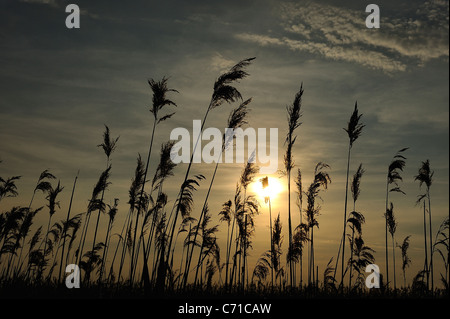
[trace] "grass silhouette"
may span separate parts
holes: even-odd
[[[101,146],[106,156],[106,169],[102,171],[93,189],[84,213],[71,216],[71,207],[76,193],[77,173],[73,185],[66,218],[55,222],[54,217],[59,211],[59,195],[65,188],[48,169],[40,174],[28,205],[8,207],[3,206],[3,198],[20,196],[16,184],[20,176],[0,178],[0,297],[55,297],[60,298],[97,297],[183,297],[265,296],[293,298],[411,298],[448,297],[449,266],[449,252],[448,217],[442,224],[432,242],[430,189],[433,173],[428,160],[423,162],[415,179],[427,186],[425,194],[419,196],[417,203],[424,203],[424,240],[425,258],[424,269],[418,272],[411,284],[407,285],[405,272],[411,261],[407,254],[410,235],[398,246],[402,254],[403,287],[396,288],[395,235],[397,224],[389,197],[390,192],[402,192],[398,183],[403,180],[400,174],[405,165],[404,149],[399,150],[388,167],[386,187],[386,278],[381,277],[381,289],[366,289],[365,284],[365,267],[375,262],[374,251],[363,239],[362,230],[365,220],[363,213],[355,211],[364,172],[361,163],[350,185],[354,209],[347,214],[348,191],[351,149],[364,127],[356,103],[346,130],[349,140],[343,232],[337,256],[331,256],[322,276],[319,276],[315,254],[317,242],[313,230],[319,226],[318,218],[321,207],[318,200],[331,182],[330,166],[320,160],[315,167],[312,183],[303,188],[302,174],[299,168],[295,178],[296,196],[300,219],[296,226],[291,215],[291,172],[294,167],[292,148],[296,139],[295,130],[300,126],[302,85],[291,106],[287,107],[288,119],[285,160],[288,194],[288,246],[283,248],[283,223],[278,212],[276,219],[270,218],[270,249],[262,252],[253,269],[248,260],[255,228],[254,218],[262,210],[256,196],[248,194],[248,186],[254,181],[259,168],[250,159],[244,166],[236,185],[234,197],[223,204],[220,212],[211,211],[208,204],[219,162],[215,166],[198,219],[193,214],[195,194],[203,186],[204,176],[191,174],[194,150],[176,196],[167,193],[166,180],[174,175],[175,164],[169,159],[173,141],[161,144],[158,165],[150,160],[158,124],[173,117],[174,113],[160,114],[164,107],[177,106],[166,94],[179,92],[169,88],[167,77],[159,81],[151,79],[148,83],[153,94],[152,105],[153,123],[146,162],[138,154],[134,173],[128,193],[128,211],[122,225],[117,225],[118,199],[111,206],[105,203],[106,190],[111,183],[111,156],[120,138],[112,138],[109,127],[105,125]],[[243,100],[241,93],[232,85],[249,76],[246,70],[255,58],[242,60],[217,78],[201,126],[202,131],[210,112],[225,103],[239,103],[230,113],[227,124],[231,128],[238,128],[248,124],[248,109],[251,99]],[[63,267],[72,262],[80,266],[82,291],[67,289],[61,275]],[[437,252],[444,261],[445,273],[440,276],[445,289],[435,287],[433,279],[433,256]],[[219,227],[211,221],[216,213],[227,226],[226,247],[220,247],[218,240]],[[387,232],[391,233],[394,282],[390,288]],[[33,208],[33,201],[38,193],[44,194],[47,203],[46,207]],[[102,239],[97,237],[101,216],[107,219],[106,236]],[[48,212],[47,225],[34,225],[36,214]],[[178,269],[174,259],[176,245],[181,242],[181,259]],[[221,153],[235,142],[223,136]],[[307,256],[307,282],[303,282],[303,256]],[[92,213],[97,213],[94,231],[89,229]],[[342,273],[340,283],[335,279],[339,259]],[[147,178],[151,165],[156,168],[153,178]],[[429,241],[427,244],[426,213],[428,209]],[[85,252],[85,244],[92,238],[92,248]],[[347,243],[350,255],[346,260],[345,251]],[[166,207],[171,200],[174,204],[171,210]],[[343,279],[348,272],[348,284]],[[196,251],[198,259],[192,263]],[[38,227],[31,235],[32,226]],[[117,242],[112,241],[113,236],[117,236]],[[297,265],[301,273],[297,277]]]

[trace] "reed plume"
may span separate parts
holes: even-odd
[[[434,277],[433,254],[432,232],[431,213],[431,201],[430,190],[433,180],[434,171],[431,170],[430,163],[428,159],[424,163],[423,161],[420,167],[419,166],[418,175],[414,176],[415,181],[419,181],[419,185],[421,188],[424,183],[426,187],[426,190],[424,194],[419,196],[418,203],[422,199],[427,199],[428,203],[429,228],[429,237],[430,257],[430,261],[426,268],[428,268],[430,272],[431,280],[431,290],[434,291]],[[427,273],[427,280],[428,278],[428,271]]]
[[[343,228],[342,241],[342,246],[341,273],[342,273],[341,280],[341,285],[343,284],[344,276],[345,247],[346,236],[347,214],[348,188],[349,172],[350,166],[351,150],[355,141],[357,140],[362,133],[362,129],[366,126],[360,122],[362,115],[358,112],[357,102],[355,102],[354,110],[349,120],[346,128],[344,128],[347,134],[349,139],[348,150],[347,162],[346,183],[345,195],[344,216]],[[336,262],[338,262],[340,249],[338,255]],[[336,269],[337,265],[336,263]]]
[[[68,227],[64,227],[62,237],[63,237],[62,250],[60,264],[58,278],[59,282],[61,279],[62,268],[64,255],[67,232],[69,229],[69,225],[70,219],[69,221],[72,206],[75,189],[79,173],[79,171],[78,170],[76,177],[75,177],[70,200],[69,205],[66,221],[64,225]],[[77,222],[80,223],[81,221],[81,214],[80,216],[80,220]],[[71,225],[75,228],[76,226]]]
[[[42,257],[43,259],[40,265],[38,272],[38,278],[40,279],[44,269],[44,265],[46,264],[46,260],[45,259],[47,255],[49,252],[49,250],[47,250],[48,240],[48,236],[50,229],[50,225],[52,217],[56,212],[56,207],[60,208],[60,203],[57,199],[58,194],[65,188],[60,185],[60,181],[58,181],[56,188],[50,187],[47,194],[46,198],[48,202],[47,206],[49,210],[49,217],[48,221],[47,230],[44,241],[44,247]]]
[[[351,245],[354,241],[355,228],[360,235],[361,233],[361,226],[365,221],[363,214],[356,212],[356,201],[358,200],[361,191],[360,186],[361,178],[365,171],[361,163],[353,177],[351,185],[351,190],[353,201],[353,210],[350,214],[349,219],[348,217],[347,223],[350,224],[350,228],[352,233],[351,238]],[[350,264],[352,264],[353,258],[353,248],[350,244],[350,254],[351,252],[350,260]],[[349,283],[349,287],[351,287],[352,273],[352,269],[350,266]]]
[[[284,158],[284,163],[287,176],[288,194],[288,229],[289,233],[288,252],[288,257],[291,257],[295,254],[293,252],[292,231],[291,206],[290,203],[291,196],[290,185],[291,171],[294,166],[294,162],[292,153],[292,149],[297,137],[298,136],[294,136],[294,131],[302,124],[299,120],[301,116],[301,105],[303,92],[302,83],[300,89],[296,94],[294,100],[292,104],[286,107],[288,124],[288,132],[285,141],[285,145],[287,145],[286,152]],[[290,275],[289,277],[291,286],[295,285],[293,259],[289,258],[289,269]]]
[[[248,123],[247,120],[247,116],[249,111],[248,106],[252,99],[250,98],[245,101],[241,103],[238,107],[232,110],[229,115],[227,123],[227,128],[234,129],[239,128]],[[208,201],[209,197],[215,178],[218,168],[219,163],[221,162],[222,154],[230,145],[234,136],[228,136],[224,133],[223,137],[221,150],[217,159],[214,171],[211,180],[204,202],[198,222],[201,225],[203,217]],[[195,246],[188,246],[188,257],[186,261],[185,273],[183,279],[183,287],[187,287],[186,286],[188,279],[191,262],[194,249]],[[192,243],[195,243],[198,235],[198,228],[195,229],[194,237]]]
[[[241,175],[240,180],[240,184],[244,190],[244,199],[242,211],[244,215],[244,223],[243,232],[241,232],[242,237],[241,240],[242,240],[241,247],[243,247],[243,253],[242,274],[241,272],[242,278],[242,288],[244,288],[245,282],[246,263],[247,253],[247,249],[249,245],[248,240],[249,235],[247,231],[248,231],[248,222],[249,222],[248,218],[249,214],[247,214],[246,209],[247,197],[246,193],[248,185],[253,181],[255,176],[259,171],[259,167],[252,163],[250,158]],[[252,220],[250,218],[250,223]]]
[[[389,269],[388,246],[388,234],[389,226],[387,217],[389,208],[388,206],[389,200],[389,193],[393,192],[397,192],[405,194],[400,188],[398,183],[403,180],[400,173],[404,168],[406,164],[406,157],[402,155],[408,148],[403,148],[396,153],[388,167],[387,175],[386,190],[386,214],[384,214],[385,218],[385,248],[386,270],[386,281],[389,286]]]
[[[396,272],[395,259],[395,255],[394,242],[395,242],[394,238],[397,227],[398,224],[394,215],[393,207],[393,203],[391,201],[390,206],[386,212],[385,217],[387,222],[388,228],[389,233],[391,234],[392,244],[393,256],[394,276],[394,289],[396,289]]]
[[[308,284],[311,284],[314,277],[314,266],[315,262],[314,251],[314,227],[318,227],[319,225],[316,217],[319,215],[320,210],[320,206],[316,204],[316,199],[320,198],[319,196],[320,188],[327,189],[328,184],[331,183],[331,179],[329,175],[325,170],[331,167],[327,164],[322,162],[318,162],[316,166],[314,172],[314,180],[310,185],[305,193],[307,200],[307,207],[306,212],[308,232],[309,234],[310,249],[308,271]]]
[[[167,97],[168,93],[178,93],[178,91],[168,87],[168,79],[164,77],[159,81],[155,81],[154,79],[149,79],[148,83],[152,91],[152,104],[149,111],[153,114],[153,124],[148,153],[139,200],[140,203],[143,198],[148,173],[148,169],[151,157],[152,149],[156,126],[160,123],[172,117],[176,113],[174,112],[161,116],[160,115],[161,110],[169,106],[178,106],[175,102],[171,100]],[[134,263],[135,253],[135,245],[140,214],[142,208],[140,204],[137,210],[133,242],[131,257],[132,264]],[[131,266],[130,279],[130,285],[132,284],[134,272],[134,268]],[[144,263],[147,260],[145,243],[143,241]],[[136,263],[138,259],[136,256]],[[144,275],[148,277],[148,274]]]
[[[411,262],[411,260],[407,254],[408,249],[410,245],[409,240],[411,236],[412,235],[409,235],[405,237],[401,245],[397,244],[397,247],[400,248],[402,256],[402,267],[404,283],[404,287],[406,288],[406,268],[410,266]]]
[[[6,179],[6,180],[1,177],[0,178],[0,202],[3,198],[10,197],[16,197],[18,194],[17,187],[15,183],[15,182],[21,178],[21,176],[14,176]]]
[[[184,180],[181,185],[178,195],[180,197],[183,193],[183,188],[188,179],[194,155],[204,126],[210,111],[218,107],[224,103],[232,103],[238,100],[242,100],[242,95],[232,84],[250,75],[245,70],[246,67],[250,65],[255,58],[249,58],[241,61],[232,67],[229,71],[224,73],[215,81],[211,98],[200,127],[200,133],[196,140],[186,172]],[[175,207],[175,215],[169,237],[166,260],[169,261],[169,254],[170,254],[177,221],[180,211],[180,205],[181,201],[177,201],[177,205]]]
[[[78,251],[77,260],[77,264],[80,264],[81,260],[84,255],[84,247],[88,231],[91,213],[97,210],[103,211],[105,210],[105,206],[102,199],[99,198],[100,194],[108,187],[110,183],[108,181],[110,174],[111,166],[108,166],[106,170],[102,172],[98,180],[93,189],[92,193],[91,198],[88,203],[86,214],[86,219],[83,228],[79,244]],[[90,250],[94,252],[94,249]]]
[[[56,177],[46,169],[40,175],[37,181],[32,197],[30,201],[29,207],[30,209],[34,199],[35,194],[38,190],[42,192],[42,193],[46,193],[50,190],[51,186],[50,180],[56,179]]]
[[[375,250],[367,246],[366,246],[361,234],[358,234],[354,239],[352,244],[353,250],[353,258],[351,266],[353,270],[357,273],[356,283],[355,286],[360,289],[365,286],[365,277],[366,275],[365,270],[368,264],[372,264],[376,261],[374,256]]]

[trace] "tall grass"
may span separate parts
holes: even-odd
[[[247,123],[247,116],[249,111],[248,106],[251,102],[251,98],[243,102],[236,108],[232,110],[228,118],[227,125],[226,127],[235,130],[236,128],[240,128]],[[222,155],[225,150],[230,147],[233,147],[233,136],[226,136],[224,133],[221,149],[217,159],[215,167],[208,190],[206,195],[198,222],[199,226],[201,224],[205,213],[208,201],[213,185],[219,164],[221,161]],[[186,262],[183,280],[183,287],[185,287],[188,281],[188,277],[190,272],[190,268],[195,245],[199,231],[199,227],[196,226],[193,239],[187,247],[187,251],[188,257],[186,258]]]
[[[169,230],[168,237],[167,252],[165,258],[159,261],[161,271],[158,275],[164,277],[159,280],[160,285],[165,282],[165,279],[167,267],[165,265],[170,259],[171,248],[180,211],[182,202],[180,199],[184,194],[185,187],[189,184],[188,181],[189,175],[197,145],[202,133],[207,118],[210,111],[219,107],[225,102],[228,103],[232,103],[238,100],[242,100],[242,95],[232,84],[250,75],[244,69],[256,58],[249,58],[241,61],[232,67],[229,71],[224,73],[215,81],[211,98],[201,123],[200,131],[198,136],[185,174],[184,181],[182,182],[178,196],[177,204],[174,208],[175,213],[171,228]]]
[[[349,262],[351,266],[353,262],[353,255],[354,247],[352,246],[354,242],[355,230],[360,235],[362,235],[362,224],[366,222],[363,214],[356,211],[356,202],[360,195],[361,189],[360,185],[362,177],[365,171],[361,163],[353,177],[351,185],[351,190],[353,201],[353,211],[351,212],[347,222],[351,230],[350,245],[350,260]],[[349,280],[349,287],[351,287],[352,273],[352,267],[350,267]]]
[[[394,286],[394,290],[396,290],[396,270],[395,261],[396,263],[395,255],[395,251],[394,246],[395,240],[394,238],[397,227],[398,224],[394,215],[394,207],[392,201],[389,208],[386,211],[385,218],[388,226],[388,230],[391,236],[392,244],[392,253],[393,259],[392,257],[393,262]]]
[[[408,251],[410,244],[409,240],[410,240],[411,235],[407,235],[404,239],[401,245],[397,244],[397,247],[401,250],[402,258],[402,264],[403,280],[403,284],[405,288],[406,286],[406,268],[410,266],[411,262],[411,260],[408,255]]]
[[[259,172],[259,168],[253,163],[249,161],[245,166],[240,179],[240,184],[244,190],[244,197],[242,210],[243,218],[241,218],[241,223],[242,221],[244,226],[240,227],[241,241],[241,251],[243,251],[243,257],[242,268],[241,272],[242,278],[241,285],[244,290],[247,267],[246,269],[247,257],[247,252],[250,245],[249,239],[253,226],[253,216],[255,212],[258,213],[258,208],[257,203],[253,206],[253,210],[248,207],[250,203],[247,199],[247,189],[249,185],[254,181],[255,175]]]
[[[314,227],[318,228],[319,224],[317,218],[319,214],[321,206],[316,203],[316,200],[321,197],[319,195],[321,188],[326,189],[329,183],[331,183],[331,179],[329,174],[324,170],[330,168],[328,164],[322,162],[318,162],[316,166],[314,172],[314,179],[308,188],[305,194],[307,201],[307,205],[306,212],[308,232],[309,238],[308,238],[310,245],[309,251],[308,272],[308,285],[314,284],[315,272],[315,265],[314,242]]]
[[[97,146],[102,148],[106,156],[106,168],[110,167],[110,159],[111,155],[115,149],[118,141],[119,137],[115,138],[115,139],[110,136],[110,132],[109,127],[105,124],[105,130],[103,134],[103,142]],[[103,205],[100,205],[98,211],[97,218],[92,246],[92,251],[94,250],[96,243],[97,232],[100,219],[100,215],[103,210],[104,213]],[[102,189],[102,192],[100,200],[100,204],[103,203],[104,196],[107,185]],[[101,259],[100,264],[100,269],[104,268],[103,267],[103,259]],[[103,250],[104,253],[106,251],[106,247]]]
[[[291,171],[294,166],[293,154],[292,153],[293,146],[296,140],[297,136],[294,136],[294,132],[301,124],[299,120],[301,116],[301,105],[303,92],[303,83],[296,94],[293,103],[286,107],[288,124],[288,132],[285,139],[286,151],[284,158],[284,163],[287,176],[288,200],[288,221],[289,243],[288,247],[289,269],[289,278],[291,287],[295,285],[294,270],[295,270],[293,256],[294,256],[293,247],[292,222],[291,213]]]
[[[75,190],[76,184],[78,179],[79,171],[78,171],[73,184],[72,191],[69,204],[66,222],[64,226],[62,234],[63,240],[61,257],[59,270],[58,277],[58,281],[62,280],[61,279],[62,267],[63,263],[64,253],[66,247],[65,242],[66,244],[67,233],[69,226],[69,221]]]
[[[388,219],[390,215],[389,208],[389,193],[394,192],[405,194],[401,189],[398,183],[403,180],[403,179],[400,173],[404,168],[406,164],[406,157],[402,155],[409,148],[403,148],[396,153],[388,167],[386,181],[386,204],[384,218],[385,216],[385,249],[386,271],[386,283],[389,287],[389,268],[388,245],[388,233],[394,224],[390,225]]]
[[[150,111],[153,115],[153,121],[152,130],[146,164],[142,181],[140,194],[138,198],[138,204],[132,245],[130,275],[130,286],[132,283],[135,269],[134,264],[137,263],[137,258],[135,259],[135,255],[136,239],[141,211],[145,207],[144,192],[152,150],[152,149],[156,126],[160,123],[172,117],[175,113],[170,113],[160,117],[160,113],[162,109],[168,106],[177,106],[177,104],[171,100],[167,98],[167,94],[171,92],[179,93],[177,90],[169,88],[167,83],[168,79],[164,77],[161,81],[156,81],[152,79],[148,80],[148,83],[152,91],[152,104]],[[146,248],[144,242],[142,242],[144,255],[144,270],[146,270],[146,262],[147,258],[146,253]]]
[[[156,137],[158,124],[172,117],[174,113],[161,114],[167,106],[177,106],[167,95],[178,91],[169,88],[167,78],[157,81],[150,79],[148,83],[153,93],[151,111],[153,118],[146,162],[138,154],[128,193],[127,211],[119,210],[119,198],[113,198],[107,206],[107,189],[112,182],[111,171],[111,156],[119,139],[111,137],[109,127],[105,125],[102,148],[106,156],[106,167],[93,187],[85,212],[72,213],[79,174],[74,179],[67,213],[59,210],[63,184],[48,170],[44,170],[39,176],[25,206],[6,207],[4,199],[19,196],[18,176],[0,178],[0,288],[1,294],[17,284],[29,288],[60,287],[63,266],[72,263],[78,264],[82,270],[83,288],[100,288],[95,296],[105,296],[126,293],[132,296],[171,294],[177,295],[270,294],[277,295],[338,296],[343,293],[349,296],[381,296],[375,292],[368,292],[364,285],[365,267],[375,262],[374,251],[363,238],[363,229],[366,223],[363,213],[358,211],[362,180],[365,170],[361,164],[349,183],[352,147],[364,128],[356,102],[346,130],[349,140],[347,162],[344,219],[344,227],[337,256],[331,256],[323,271],[322,286],[319,282],[317,250],[321,243],[317,239],[323,200],[321,196],[331,182],[330,165],[319,161],[315,166],[311,183],[304,188],[301,169],[292,177],[296,156],[293,146],[296,140],[296,130],[300,125],[303,85],[298,91],[292,104],[287,107],[288,131],[285,140],[284,166],[287,178],[288,205],[273,218],[270,197],[266,199],[269,204],[269,224],[270,248],[261,252],[253,247],[256,230],[256,215],[262,212],[255,194],[251,193],[250,184],[262,181],[258,176],[258,167],[252,155],[241,169],[232,197],[224,202],[217,212],[211,202],[213,192],[228,199],[227,191],[214,188],[221,156],[228,147],[233,147],[233,140],[228,136],[223,136],[221,150],[208,185],[201,185],[206,176],[191,173],[195,146],[180,186],[176,186],[176,194],[167,193],[167,183],[174,174],[176,165],[169,159],[174,141],[161,144],[158,162],[152,160],[153,144]],[[386,179],[386,209],[384,214],[386,226],[386,281],[389,285],[388,232],[391,236],[394,292],[401,296],[426,296],[430,293],[427,287],[430,275],[432,296],[438,296],[448,292],[449,270],[449,251],[448,218],[444,221],[435,235],[432,230],[430,189],[434,175],[428,160],[422,163],[414,179],[427,189],[418,198],[418,203],[423,203],[424,246],[425,256],[424,268],[413,279],[411,285],[407,285],[406,270],[412,262],[408,255],[410,236],[406,236],[401,244],[395,245],[397,225],[390,193],[395,192],[403,193],[399,185],[406,162],[405,148],[397,152],[388,167]],[[212,95],[201,124],[201,134],[210,112],[225,103],[239,102],[228,117],[227,127],[235,129],[247,125],[250,99],[244,101],[241,94],[234,84],[249,75],[245,69],[253,62],[252,58],[241,61],[220,76],[214,83]],[[446,291],[436,289],[434,282],[435,254],[441,256],[446,274],[441,273],[441,281]],[[300,220],[296,228],[291,209],[291,177],[294,178]],[[402,258],[403,288],[396,290],[396,248],[400,249]],[[194,205],[196,192],[204,186],[206,195],[196,213]],[[46,207],[33,207],[35,198],[41,192],[45,195]],[[282,218],[287,215],[288,246],[283,248],[284,237]],[[342,275],[339,289],[335,276],[340,257]],[[36,225],[36,215],[49,212],[42,225]],[[350,189],[353,200],[353,210],[348,213],[348,193]],[[303,281],[303,258],[306,254],[307,282]],[[101,217],[107,218],[105,232],[100,233]],[[251,265],[249,256],[255,252],[259,257],[255,264]],[[92,238],[92,248],[87,251],[85,247]],[[227,228],[224,233],[215,218]],[[93,229],[90,219],[96,213]],[[348,272],[350,278],[344,283],[344,277]],[[179,267],[174,263],[179,255]],[[167,208],[169,202],[173,205],[171,210]],[[383,291],[392,291],[386,285]],[[351,251],[345,255],[347,247]]]
[[[434,171],[431,170],[429,160],[424,161],[426,162],[422,162],[421,166],[419,167],[418,174],[414,177],[416,181],[419,181],[420,188],[425,183],[426,189],[425,194],[419,195],[418,202],[425,198],[428,202],[429,229],[429,236],[430,258],[429,265],[426,266],[427,269],[429,269],[431,278],[431,290],[434,291],[434,278],[433,255],[432,231],[431,212],[431,201],[430,190],[432,183],[433,179]],[[428,277],[428,271],[427,273],[427,279]],[[424,222],[425,225],[425,219]]]
[[[433,245],[433,251],[440,254],[445,268],[445,272],[444,276],[441,272],[441,281],[447,291],[449,291],[450,269],[449,265],[450,255],[450,247],[449,224],[449,217],[447,216],[441,224],[438,231],[436,235],[435,241]]]
[[[347,134],[349,139],[347,159],[346,185],[345,193],[344,216],[343,231],[342,238],[341,243],[342,241],[341,274],[341,285],[344,280],[344,272],[345,250],[346,233],[347,219],[347,212],[348,190],[348,186],[350,163],[351,151],[354,143],[360,136],[365,125],[360,122],[362,115],[358,113],[357,102],[355,102],[354,110],[348,122],[347,128],[344,128]],[[340,249],[339,248],[338,257],[336,263],[338,262],[339,258]]]

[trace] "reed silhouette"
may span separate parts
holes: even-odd
[[[346,237],[347,215],[348,188],[351,152],[354,142],[358,139],[362,132],[362,129],[366,126],[359,122],[363,114],[359,114],[357,106],[357,102],[355,102],[354,110],[349,120],[346,128],[344,128],[348,136],[349,140],[347,160],[346,184],[345,195],[343,232],[340,246],[338,251],[338,255],[336,260],[336,264],[335,271],[336,273],[337,266],[338,260],[339,262],[341,248],[342,248],[341,265],[341,285],[343,284],[344,278],[345,245]]]
[[[402,262],[403,280],[403,284],[405,288],[406,286],[406,268],[410,266],[411,262],[411,260],[407,254],[410,243],[409,242],[411,235],[409,235],[405,237],[401,245],[397,244],[397,247],[401,250],[402,258]]]
[[[353,245],[354,241],[355,231],[356,229],[357,234],[361,236],[362,234],[362,225],[366,222],[363,214],[356,211],[356,202],[360,195],[361,190],[360,185],[362,176],[365,171],[361,163],[353,177],[351,185],[351,190],[353,201],[353,210],[350,214],[347,223],[351,231],[351,237],[349,237],[350,241],[350,258],[349,262],[350,266],[349,281],[349,287],[351,287],[352,274],[353,254],[354,249]]]
[[[450,275],[449,271],[450,249],[449,224],[449,217],[447,216],[441,224],[438,231],[436,235],[435,241],[433,245],[433,251],[438,253],[441,257],[445,268],[445,272],[444,276],[441,272],[441,281],[447,291],[449,290],[449,286]]]
[[[228,118],[227,125],[226,127],[232,129],[240,128],[248,123],[246,118],[249,111],[248,106],[251,101],[251,98],[241,103],[236,109],[232,110]],[[214,171],[211,180],[210,185],[207,192],[198,222],[201,225],[207,205],[209,196],[211,192],[217,171],[223,153],[227,148],[232,147],[233,140],[232,137],[227,137],[224,133],[221,150],[217,159]],[[188,281],[189,271],[191,263],[195,245],[198,234],[199,227],[196,226],[193,240],[190,245],[187,246],[188,250],[188,258],[186,258],[185,273],[184,277],[183,286],[185,287]],[[191,248],[189,251],[189,246]]]
[[[224,73],[215,81],[211,98],[202,121],[199,135],[197,138],[186,172],[184,179],[181,185],[177,200],[177,204],[174,208],[175,213],[171,228],[169,230],[166,256],[159,261],[159,265],[160,271],[158,275],[159,290],[163,290],[167,270],[166,266],[170,257],[171,249],[177,223],[181,208],[182,202],[180,199],[185,193],[185,188],[188,184],[189,173],[192,165],[193,157],[209,113],[212,110],[221,106],[224,102],[228,103],[232,103],[238,100],[242,100],[242,95],[235,87],[231,85],[235,82],[248,76],[249,74],[244,69],[256,58],[249,58],[241,61],[232,67],[229,71]]]
[[[288,132],[285,140],[286,150],[284,158],[284,163],[287,177],[288,197],[288,232],[289,236],[288,249],[288,253],[289,275],[290,285],[295,286],[294,270],[295,270],[294,262],[293,241],[292,229],[291,206],[291,171],[295,164],[293,158],[292,149],[297,137],[298,136],[294,136],[294,132],[301,124],[299,120],[301,116],[301,105],[303,92],[303,85],[302,83],[299,90],[296,94],[293,103],[286,107],[288,124]]]
[[[321,188],[326,190],[330,182],[331,184],[331,179],[329,174],[324,170],[330,168],[328,164],[322,162],[318,162],[316,166],[314,172],[314,179],[308,188],[305,194],[307,201],[307,205],[306,212],[308,232],[309,238],[308,240],[310,244],[309,249],[308,274],[308,285],[314,284],[315,272],[314,240],[314,227],[318,228],[319,224],[317,218],[321,207],[316,202],[317,199],[321,197],[319,195]]]
[[[388,245],[388,232],[393,233],[390,231],[394,230],[394,222],[393,218],[391,218],[390,225],[388,218],[393,217],[392,216],[392,212],[389,212],[389,193],[394,192],[405,194],[401,189],[398,182],[403,180],[400,173],[404,168],[406,164],[406,157],[402,155],[408,148],[403,148],[396,153],[388,167],[386,185],[386,208],[384,216],[385,218],[385,249],[386,271],[386,283],[389,287],[389,268]],[[391,206],[393,210],[393,205],[391,202]]]
[[[387,223],[389,234],[390,232],[392,243],[392,253],[394,281],[394,291],[396,288],[396,280],[395,251],[394,246],[395,240],[394,238],[397,227],[398,224],[394,215],[394,207],[392,202],[391,202],[389,207],[386,212],[385,217]]]
[[[434,291],[434,282],[433,251],[432,234],[431,211],[431,207],[430,188],[432,184],[434,172],[431,169],[429,160],[424,161],[418,171],[418,175],[415,176],[415,181],[419,181],[420,188],[425,183],[426,189],[424,194],[418,196],[417,202],[419,202],[423,199],[428,201],[429,231],[429,239],[430,255],[429,264],[426,265],[425,269],[427,272],[427,286],[429,281],[429,275],[431,278],[431,290]],[[424,216],[424,228],[426,227],[425,214]],[[424,215],[425,213],[425,200],[424,202]],[[426,235],[426,229],[425,231],[425,237]],[[426,261],[428,260],[426,256]]]
[[[261,251],[254,245],[257,229],[256,216],[267,211],[262,209],[256,195],[251,193],[251,183],[269,184],[269,177],[258,177],[259,169],[254,159],[255,151],[240,170],[240,176],[230,194],[215,186],[220,160],[225,150],[234,146],[233,139],[225,135],[209,183],[203,186],[204,175],[193,172],[193,158],[200,136],[194,136],[194,149],[186,170],[173,193],[167,185],[175,174],[176,165],[170,158],[174,141],[161,143],[157,161],[153,148],[160,123],[171,118],[175,113],[164,113],[169,107],[178,105],[168,97],[178,91],[169,87],[166,77],[158,81],[151,79],[147,81],[152,93],[152,123],[146,160],[138,153],[128,192],[125,212],[119,209],[120,194],[113,198],[107,190],[113,182],[111,156],[118,145],[119,137],[113,138],[107,124],[99,146],[106,156],[106,166],[94,184],[84,212],[73,212],[73,204],[80,200],[77,196],[81,176],[77,173],[73,180],[67,212],[59,210],[64,185],[47,169],[42,171],[29,194],[23,196],[25,204],[8,206],[8,198],[16,197],[15,202],[20,201],[18,182],[23,179],[19,175],[0,179],[0,296],[35,291],[42,296],[77,294],[64,287],[63,268],[71,262],[80,266],[84,296],[95,297],[230,296],[349,297],[445,297],[449,291],[449,225],[448,216],[441,224],[437,232],[433,234],[430,191],[434,175],[429,160],[422,162],[415,179],[426,191],[416,199],[424,213],[416,222],[424,225],[424,266],[408,285],[406,271],[413,261],[408,255],[411,235],[404,235],[396,220],[391,192],[404,193],[399,184],[403,180],[401,175],[406,163],[405,148],[398,151],[388,166],[386,179],[385,242],[386,270],[383,274],[382,289],[369,291],[365,286],[366,266],[375,262],[375,250],[362,238],[367,218],[359,210],[366,166],[360,164],[350,182],[351,152],[364,127],[356,102],[345,132],[349,138],[347,161],[344,218],[344,227],[337,256],[327,256],[328,263],[321,269],[323,276],[319,281],[318,242],[319,217],[323,204],[321,196],[331,182],[330,166],[322,161],[315,164],[312,182],[305,188],[300,167],[295,172],[297,156],[294,147],[302,113],[303,83],[287,110],[288,129],[285,139],[284,170],[287,181],[287,206],[272,217],[271,194],[263,199],[268,203],[269,231],[265,248]],[[243,59],[217,78],[201,124],[201,134],[210,113],[224,104],[233,104],[225,125],[234,129],[250,124],[250,99],[244,100],[235,84],[250,75],[246,70],[255,58]],[[401,252],[403,287],[396,288],[396,248]],[[444,272],[440,272],[442,289],[434,281],[434,271],[439,272],[434,255],[441,256]],[[299,210],[298,225],[291,206],[291,177],[295,184],[295,201]],[[215,211],[212,194],[223,194],[222,206]],[[200,205],[194,205],[199,188],[206,188]],[[391,240],[393,268],[389,268],[388,232]],[[45,213],[42,226],[36,222],[36,215]],[[389,270],[393,270],[393,288],[389,287]],[[341,281],[336,280],[336,270],[341,267]],[[353,200],[353,209],[349,210],[349,197],[349,190]],[[256,263],[251,264],[251,254],[258,256]],[[34,207],[39,200],[44,201],[46,206]],[[285,230],[288,237],[287,245],[283,247]],[[287,215],[287,223],[283,229],[282,217]],[[400,245],[395,240],[397,236],[404,238]],[[267,235],[266,229],[257,234]],[[307,266],[303,269],[303,256]],[[104,223],[104,232],[99,231]]]

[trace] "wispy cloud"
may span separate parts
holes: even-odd
[[[262,46],[273,45],[284,46],[294,51],[303,51],[320,55],[333,60],[339,60],[358,63],[371,68],[383,70],[387,72],[400,71],[404,71],[406,68],[405,64],[399,61],[392,59],[380,52],[372,51],[366,51],[359,48],[350,48],[342,46],[331,46],[326,43],[312,42],[308,41],[296,40],[286,37],[278,38],[267,36],[250,34],[246,33],[242,33],[235,36],[239,39],[257,43]]]
[[[233,66],[235,62],[232,60],[224,57],[219,53],[217,52],[212,56],[211,61],[211,66],[212,70],[216,71],[223,72]]]
[[[275,35],[271,34],[237,33],[236,38],[245,41],[256,43],[262,46],[278,46],[285,47],[293,51],[301,51],[319,55],[328,59],[352,62],[374,69],[378,69],[388,73],[399,71],[405,71],[409,65],[422,65],[430,60],[443,57],[448,59],[449,53],[448,44],[449,24],[448,11],[449,5],[448,1],[429,1],[411,12],[411,16],[405,16],[398,18],[381,15],[381,29],[368,29],[365,25],[365,12],[346,9],[329,5],[314,3],[283,3],[279,5],[278,15],[282,29],[281,34]]]

